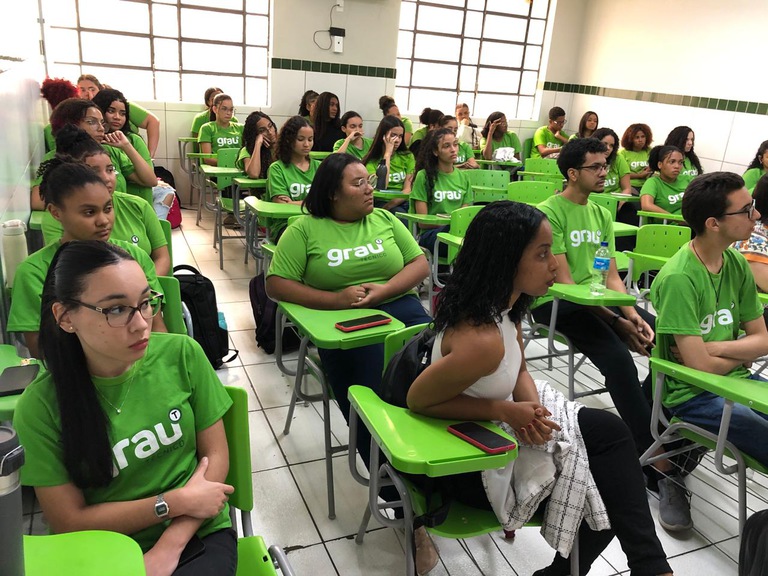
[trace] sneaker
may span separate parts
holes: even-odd
[[[416,571],[419,576],[423,576],[429,573],[438,563],[438,554],[434,545],[425,528],[423,526],[414,530],[415,560]]]
[[[238,225],[238,223],[234,215],[230,213],[224,218],[223,222],[223,226],[234,226]]]
[[[678,475],[674,475],[661,479],[658,482],[660,500],[659,503],[659,520],[661,525],[668,531],[683,531],[692,528],[693,524],[690,512],[690,493],[686,490],[684,480]]]

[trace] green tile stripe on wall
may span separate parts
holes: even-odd
[[[593,86],[545,81],[543,90],[569,93],[593,95],[632,100],[694,107],[727,111],[731,111],[763,115],[768,115],[768,103],[753,102],[693,96],[609,88]]]
[[[302,60],[279,58],[272,58],[272,69],[308,71],[358,76],[364,76],[394,79],[397,71],[393,68],[388,68],[369,66]]]

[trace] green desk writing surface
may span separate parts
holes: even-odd
[[[639,229],[639,227],[633,225],[620,222],[613,222],[614,234],[615,237],[636,236]]]
[[[433,215],[409,213],[396,213],[395,215],[399,218],[412,222],[421,224],[436,225],[441,226],[450,224],[450,215]]]
[[[381,190],[373,191],[373,195],[375,199],[388,201],[398,199],[407,199],[411,196],[409,194],[398,191]]]
[[[30,215],[29,222],[29,226],[28,226],[30,230],[42,230],[42,224],[43,216],[45,212],[44,210],[33,210]]]
[[[108,574],[112,576],[146,576],[142,552],[137,542],[128,536],[114,532],[100,531],[82,531],[69,533],[43,536],[31,536],[25,535],[23,539],[26,576],[102,576]]]
[[[241,188],[244,189],[266,189],[267,183],[267,179],[256,179],[245,177],[238,177],[233,179],[233,182]]]
[[[307,213],[302,211],[302,206],[297,204],[278,203],[262,200],[251,195],[243,200],[249,210],[256,212],[259,216],[280,219],[286,219],[291,217],[301,215]]]
[[[179,136],[178,141],[184,143],[195,143],[199,140],[195,137],[188,136],[190,137],[180,137]]]
[[[442,232],[437,235],[440,240],[449,246],[456,248],[461,248],[463,245],[464,238],[460,236],[454,235],[447,232]]]
[[[213,166],[206,164],[202,164],[200,167],[200,171],[208,177],[233,176],[237,176],[242,175],[242,171],[238,168],[230,167]]]
[[[557,283],[549,289],[549,295],[578,304],[590,306],[631,306],[635,304],[635,297],[622,292],[616,291],[606,288],[604,296],[593,296],[590,292],[588,285],[582,285]]]

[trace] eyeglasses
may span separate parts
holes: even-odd
[[[366,182],[374,189],[376,189],[378,182],[378,178],[375,173],[370,175],[366,178],[360,178],[352,183],[356,187],[362,187]]]
[[[230,108],[225,106],[219,106],[219,111],[223,113],[227,113],[232,112],[230,113],[235,114],[236,111],[234,107]]]
[[[87,124],[92,127],[96,127],[101,126],[106,129],[108,127],[108,123],[104,120],[100,121],[94,118],[90,117],[86,118],[82,120]]]
[[[741,210],[733,212],[728,213],[724,213],[722,216],[738,215],[742,214],[746,214],[750,220],[753,218],[753,214],[755,209],[755,201],[753,198],[751,205]]]
[[[567,120],[563,119],[565,120],[559,121],[553,121],[554,124],[562,127],[563,126],[567,124]]]
[[[69,300],[73,303],[102,314],[105,316],[107,323],[110,327],[123,327],[129,324],[132,320],[136,312],[140,313],[142,317],[148,320],[154,317],[160,312],[164,295],[155,291],[150,291],[150,297],[142,302],[138,307],[126,305],[118,305],[107,308],[103,308],[85,303],[77,300]]]
[[[577,167],[578,170],[588,170],[596,174],[600,174],[602,172],[606,172],[610,169],[608,164],[603,164],[597,163],[599,164],[595,164],[587,166]]]

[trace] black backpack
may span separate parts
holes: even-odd
[[[267,354],[274,354],[276,341],[276,320],[277,304],[269,298],[266,292],[264,273],[260,273],[249,281],[249,297],[256,326],[255,337],[258,346],[262,348]],[[282,336],[282,352],[289,352],[299,349],[300,339],[292,329],[286,328]]]
[[[379,390],[375,390],[380,398],[390,404],[401,407],[407,407],[406,399],[410,387],[415,380],[431,363],[432,348],[436,337],[436,332],[430,328],[426,328],[421,332],[413,336],[404,346],[401,350],[392,357],[384,372]]]
[[[204,276],[194,267],[184,264],[173,267],[174,276],[179,282],[182,302],[186,306],[190,313],[194,339],[199,343],[214,368],[218,369],[226,362],[234,360],[238,354],[238,350],[229,348],[228,333],[227,329],[220,325],[214,286],[210,280]]]

